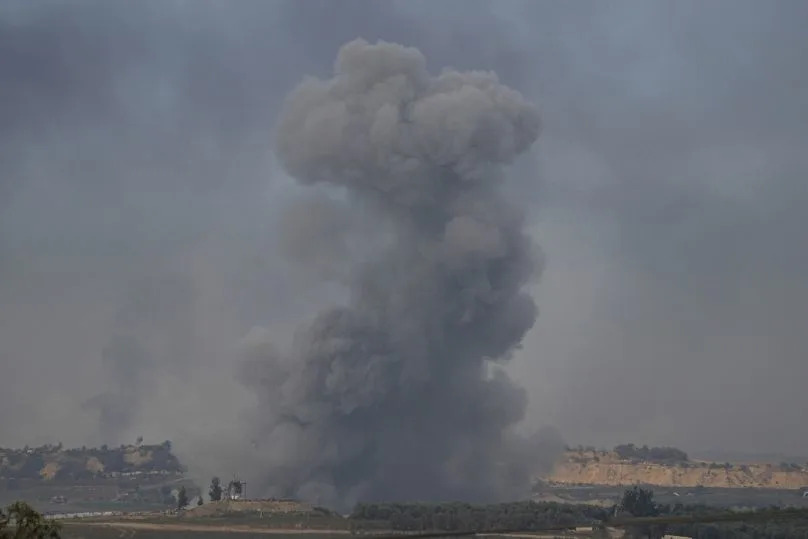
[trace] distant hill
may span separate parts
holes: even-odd
[[[177,458],[171,451],[171,443],[167,441],[158,445],[128,445],[112,448],[105,446],[98,448],[83,448],[63,449],[61,444],[19,449],[10,449],[0,448],[0,479],[8,481],[20,480],[61,481],[73,481],[103,477],[111,477],[135,475],[177,475],[183,473],[184,469]]]
[[[808,465],[784,462],[778,463],[735,463],[692,460],[682,451],[672,448],[658,448],[638,447],[627,443],[609,451],[596,450],[589,448],[568,449],[549,474],[542,479],[549,483],[571,485],[601,485],[620,486],[640,484],[668,487],[690,487],[796,489],[808,487]]]

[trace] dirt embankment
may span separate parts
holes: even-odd
[[[167,516],[156,514],[120,515],[91,520],[63,521],[66,526],[75,530],[90,528],[105,528],[117,533],[119,537],[132,537],[136,531],[172,533],[179,532],[199,532],[242,533],[284,535],[305,534],[325,539],[352,533],[348,522],[342,517],[327,510],[294,500],[231,500],[212,502],[186,510],[178,515]]]
[[[210,502],[201,506],[191,508],[185,511],[185,516],[189,518],[204,517],[218,517],[241,513],[249,513],[286,514],[308,514],[314,511],[313,506],[294,500],[226,500],[228,501]]]
[[[673,487],[751,488],[798,489],[808,486],[808,467],[793,465],[752,464],[736,465],[697,461],[670,463],[659,463],[621,459],[615,452],[587,451],[568,451],[544,480],[551,483],[570,485],[579,484],[620,486],[639,484]]]

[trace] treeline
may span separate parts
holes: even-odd
[[[471,530],[484,531],[513,529],[528,531],[554,527],[574,526],[605,519],[609,515],[604,509],[592,506],[528,501],[522,502],[480,505],[459,502],[436,504],[414,503],[384,503],[358,504],[350,516],[353,529],[371,528],[401,531],[450,531]]]
[[[687,453],[679,449],[671,447],[648,447],[646,444],[640,447],[630,443],[616,446],[613,451],[622,459],[652,462],[668,463],[677,462],[685,462],[689,460]]]
[[[675,523],[664,525],[665,534],[690,537],[696,539],[777,539],[808,538],[808,519],[778,520],[764,513],[776,513],[781,510],[775,508],[758,510],[762,514],[760,520],[749,520],[741,522],[693,523]],[[720,513],[724,510],[704,505],[678,505],[672,506],[661,506],[660,515],[667,516],[687,516],[691,515]]]
[[[544,529],[594,525],[609,521],[616,512],[621,516],[651,517],[707,515],[726,512],[722,509],[703,505],[665,505],[655,503],[652,491],[635,488],[627,490],[619,506],[611,508],[546,502],[520,502],[485,505],[462,503],[429,504],[423,503],[378,503],[357,505],[349,518],[352,530],[439,531],[491,531],[496,530],[535,531]],[[648,524],[626,527],[626,538],[648,537],[658,539],[667,534],[691,537],[695,539],[775,539],[808,538],[808,520],[777,520],[763,518],[744,522]]]
[[[773,539],[808,538],[808,518],[784,520],[774,518],[780,510],[776,508],[760,510],[741,522],[643,524],[626,527],[626,537],[631,538],[647,537],[657,539],[666,535],[683,536],[698,539]],[[672,506],[655,503],[653,491],[635,487],[626,491],[621,501],[614,511],[622,516],[647,517],[685,517],[697,515],[708,515],[725,514],[727,510],[711,507],[703,504],[693,505],[676,504]]]
[[[436,504],[418,503],[359,503],[349,517],[350,526],[354,531],[369,530],[388,530],[413,532],[430,531],[464,531],[473,530],[482,532],[500,530],[527,531],[582,526],[596,526],[617,517],[664,517],[725,514],[726,510],[705,505],[674,505],[656,504],[653,491],[636,487],[626,491],[620,503],[615,507],[607,508],[585,505],[530,501],[483,505],[456,502]],[[794,520],[778,520],[770,518],[769,513],[778,509],[761,511],[760,517],[742,522],[645,524],[628,526],[625,531],[628,538],[642,537],[661,538],[666,534],[690,537],[697,539],[767,539],[808,538],[808,519]]]

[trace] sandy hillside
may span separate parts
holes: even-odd
[[[624,485],[641,484],[663,486],[730,488],[741,488],[745,487],[783,489],[799,489],[808,486],[808,467],[795,465],[755,464],[731,465],[699,461],[691,461],[672,463],[662,463],[622,459],[615,452],[594,451],[568,451],[544,480],[558,484]]]

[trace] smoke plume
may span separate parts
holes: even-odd
[[[192,357],[194,336],[192,316],[195,293],[191,280],[180,274],[173,274],[162,266],[159,272],[148,273],[130,283],[113,321],[112,333],[101,350],[101,368],[107,381],[103,391],[86,400],[83,407],[97,412],[100,439],[105,443],[119,444],[134,439],[135,435],[131,430],[136,426],[144,403],[149,396],[154,394],[158,376],[157,365],[170,363],[181,368],[184,358]],[[164,368],[163,375],[169,371]]]
[[[517,439],[511,428],[523,417],[527,395],[496,365],[508,360],[536,319],[536,306],[524,288],[540,272],[540,257],[524,230],[523,214],[502,195],[503,167],[529,148],[540,134],[538,109],[490,73],[447,70],[434,77],[428,73],[424,56],[416,49],[390,43],[356,40],[341,47],[331,80],[306,79],[287,97],[278,126],[277,153],[287,172],[304,185],[322,184],[344,190],[349,208],[363,207],[376,216],[378,230],[384,230],[388,242],[354,265],[347,304],[324,310],[296,333],[289,351],[276,351],[259,340],[251,345],[243,379],[261,399],[254,419],[258,442],[274,459],[265,480],[272,494],[301,496],[322,503],[348,505],[359,499],[491,499],[514,494],[527,486],[528,474],[515,472],[527,442]]]
[[[146,351],[137,338],[129,334],[114,335],[102,352],[103,365],[109,373],[111,388],[88,399],[83,405],[88,409],[98,411],[99,434],[104,441],[116,443],[123,441],[122,435],[130,428],[141,404],[150,361]]]
[[[808,181],[808,42],[803,35],[808,2],[739,0],[661,3],[626,0],[612,2],[293,0],[139,0],[34,2],[6,0],[0,3],[0,364],[0,409],[25,411],[25,421],[0,421],[0,439],[5,447],[57,443],[79,446],[134,439],[169,440],[202,485],[213,475],[244,474],[257,495],[255,472],[295,452],[254,426],[246,432],[235,418],[254,398],[232,377],[237,359],[230,347],[252,327],[261,324],[285,366],[295,354],[284,351],[294,328],[332,300],[348,305],[345,286],[396,237],[405,208],[327,183],[304,186],[281,174],[268,147],[284,96],[305,74],[325,74],[339,46],[357,36],[411,44],[425,54],[429,68],[490,69],[529,99],[541,95],[542,142],[515,163],[504,186],[530,208],[528,228],[548,255],[535,296],[543,314],[504,368],[529,393],[529,407],[520,428],[556,425],[571,444],[607,446],[628,442],[678,446],[697,456],[699,448],[785,454],[777,462],[805,452],[808,301]],[[99,393],[117,394],[131,366],[102,361],[102,350],[119,337],[136,338],[150,360],[140,371],[129,427],[100,434],[97,410],[81,406]],[[191,295],[144,308],[143,319],[117,320],[132,282],[175,274],[193,285],[154,284],[160,298]],[[400,270],[375,274],[382,299],[390,304]],[[254,454],[248,440],[266,440]],[[255,423],[268,429],[278,421],[271,418]]]

